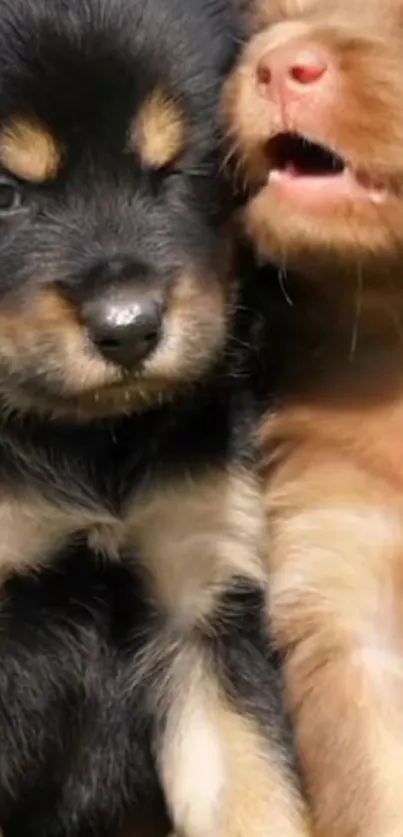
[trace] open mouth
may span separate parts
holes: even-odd
[[[324,146],[314,143],[298,134],[288,133],[280,133],[272,138],[267,145],[267,154],[273,170],[283,171],[293,176],[332,176],[342,173],[346,166],[343,159]]]
[[[387,185],[384,180],[353,169],[344,158],[328,147],[313,141],[298,133],[283,132],[274,136],[267,142],[265,150],[269,166],[268,179],[269,185],[278,184],[283,188],[291,189],[302,196],[306,193],[312,198],[316,196],[326,197],[330,201],[335,198],[366,199],[374,203],[383,203],[387,194]]]

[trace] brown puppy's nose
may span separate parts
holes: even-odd
[[[157,346],[161,335],[163,312],[161,294],[154,287],[147,287],[147,282],[143,284],[130,284],[106,290],[83,303],[82,317],[90,337],[95,347],[107,360],[130,370],[148,357]]]
[[[258,82],[263,92],[274,99],[278,95],[282,100],[290,94],[295,95],[299,88],[317,84],[325,75],[328,70],[328,60],[325,52],[313,45],[304,45],[299,42],[292,44],[288,43],[274,48],[263,55],[258,62],[256,70]]]

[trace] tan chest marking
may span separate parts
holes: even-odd
[[[126,552],[140,554],[142,565],[150,584],[150,589],[157,600],[180,620],[201,618],[210,611],[212,601],[233,574],[240,574],[261,580],[263,576],[257,547],[262,541],[263,524],[261,502],[257,484],[249,474],[214,470],[206,473],[197,480],[184,479],[154,488],[152,492],[137,499],[127,514],[124,538]]]
[[[37,567],[44,563],[51,552],[61,544],[66,534],[66,525],[49,506],[27,498],[0,500],[0,530],[1,534],[0,551],[0,576],[12,570],[23,570]]]
[[[92,523],[93,513],[67,508],[59,508],[40,497],[27,495],[4,497],[0,502],[0,578],[13,570],[22,571],[39,568],[47,563],[58,550],[62,548],[75,532],[87,529]]]
[[[244,575],[260,581],[265,580],[258,548],[263,544],[263,510],[258,485],[250,474],[240,471],[210,470],[197,479],[181,479],[154,486],[150,491],[136,496],[121,520],[100,515],[98,520],[86,512],[59,510],[41,500],[20,498],[0,502],[0,529],[2,533],[0,548],[0,570],[23,569],[42,565],[78,530],[87,529],[89,546],[110,558],[138,561],[152,597],[181,623],[188,623],[208,615],[216,597],[234,574]]]

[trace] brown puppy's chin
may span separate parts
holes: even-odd
[[[399,226],[403,229],[403,203],[398,200],[391,200],[388,209],[383,212],[383,224],[380,223],[380,212],[375,206],[361,207],[356,214],[351,206],[350,222],[346,221],[344,213],[330,210],[316,217],[313,212],[305,213],[298,209],[290,207],[289,202],[277,197],[268,189],[263,188],[248,202],[238,219],[240,227],[251,241],[260,258],[272,260],[277,264],[300,272],[312,279],[326,279],[336,273],[340,281],[351,276],[358,266],[366,273],[373,276],[397,270],[403,264],[403,239],[398,238],[393,229]]]

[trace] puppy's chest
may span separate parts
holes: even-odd
[[[67,467],[44,467],[44,458],[34,473],[31,461],[27,479],[4,484],[4,495],[0,507],[0,573],[3,577],[13,570],[25,570],[49,564],[65,546],[79,534],[86,539],[91,549],[100,555],[100,560],[122,560],[134,563],[143,576],[150,598],[182,617],[209,606],[212,589],[223,584],[234,574],[259,576],[258,544],[261,537],[261,508],[259,488],[251,467],[242,465],[238,443],[229,451],[229,430],[227,416],[223,414],[221,422],[215,421],[215,434],[209,438],[205,423],[197,421],[197,426],[187,430],[187,436],[179,429],[163,437],[160,444],[147,445],[137,458],[133,456],[128,445],[126,457],[122,455],[123,445],[119,444],[120,458],[117,462],[109,450],[103,475],[99,467],[102,456],[97,457],[96,479],[92,479],[90,461],[85,450],[69,457]]]
[[[259,545],[261,541],[262,522],[259,486],[253,475],[241,468],[228,469],[212,467],[195,475],[181,475],[137,494],[127,505],[123,517],[117,524],[101,524],[92,528],[88,537],[91,547],[113,558],[134,562],[141,570],[151,597],[180,618],[193,618],[195,613],[210,609],[212,599],[220,587],[225,587],[234,574],[256,578],[260,576],[260,562]]]
[[[101,560],[126,561],[142,575],[149,598],[181,621],[198,617],[210,611],[218,590],[224,589],[233,576],[246,576],[257,580],[261,578],[259,547],[262,536],[262,521],[259,488],[252,474],[240,468],[229,469],[213,467],[193,476],[177,475],[136,492],[127,502],[119,516],[102,511],[92,514],[86,509],[71,511],[34,498],[4,499],[0,507],[0,573],[4,578],[13,570],[25,571],[49,565],[68,542],[73,541],[78,531],[85,537],[91,550],[99,554]]]
[[[287,460],[287,450],[293,451],[296,458],[305,450],[309,455],[310,461],[328,458],[334,461],[335,455],[341,461],[349,462],[367,474],[367,479],[375,478],[382,481],[389,491],[393,491],[396,499],[403,509],[403,397],[399,397],[390,402],[356,408],[315,404],[301,405],[295,404],[267,420],[263,435],[266,445],[266,450],[275,454],[276,448],[283,448]],[[280,452],[280,463],[283,458]],[[303,456],[301,462],[306,462]]]

